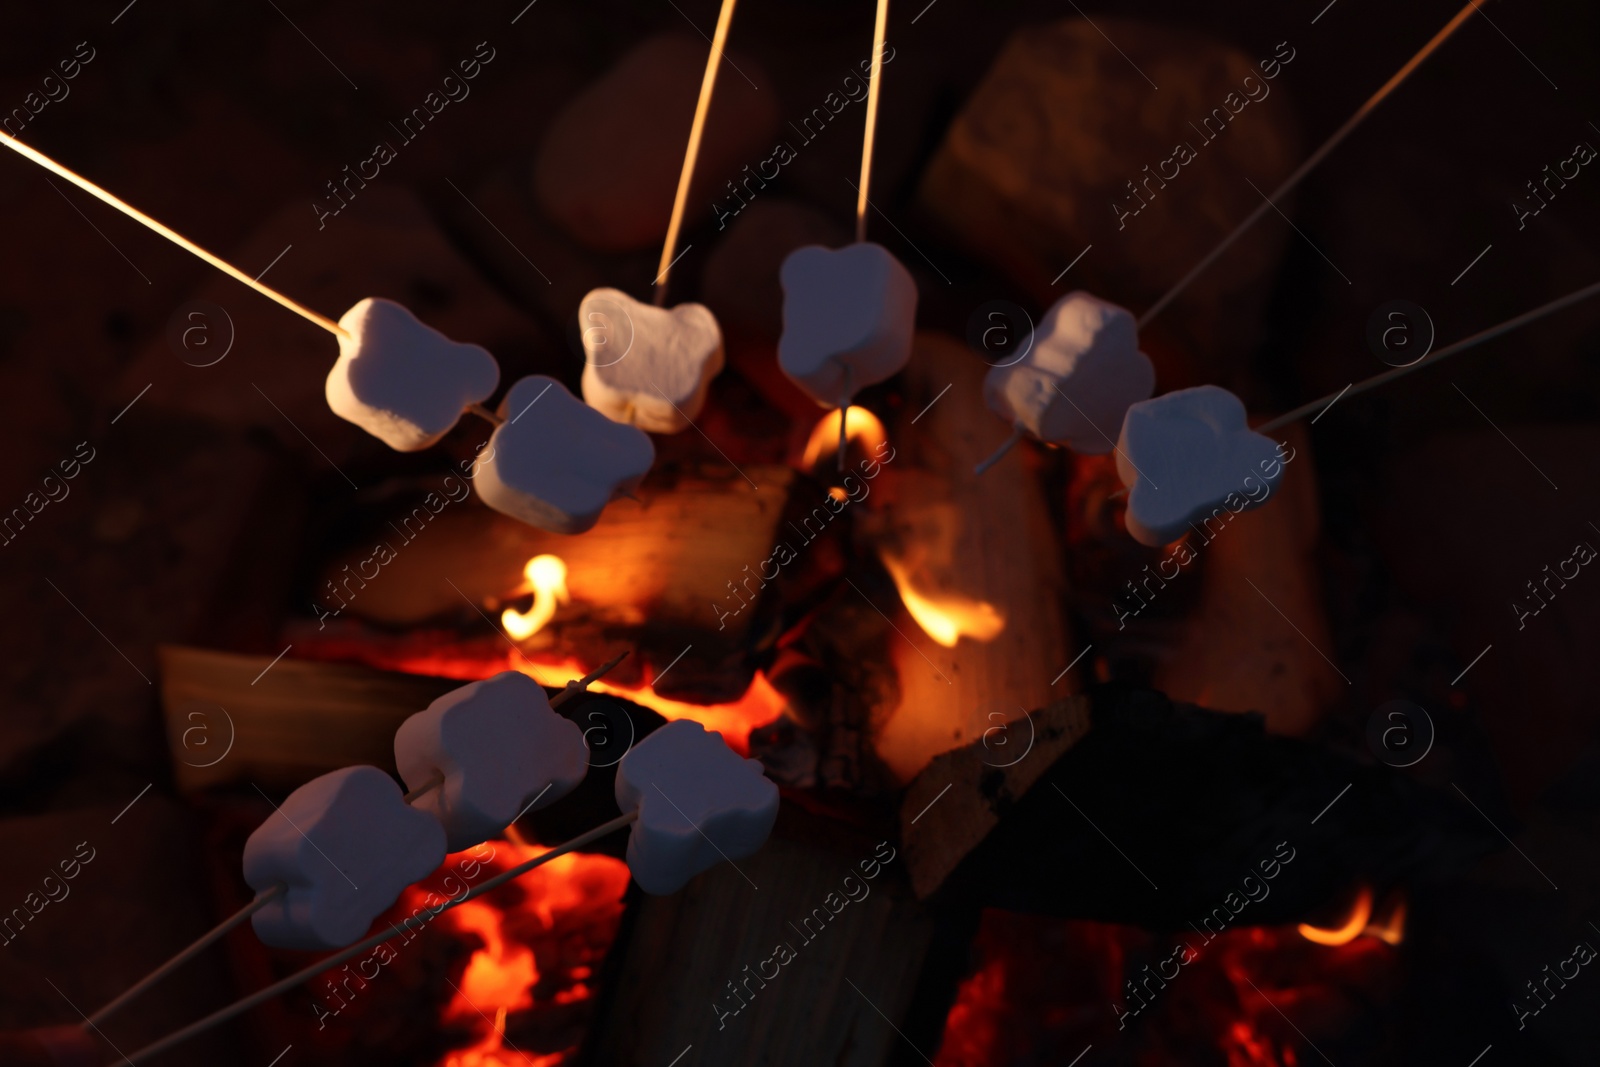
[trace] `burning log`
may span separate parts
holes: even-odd
[[[883,505],[867,533],[920,631],[899,622],[902,637],[889,644],[899,675],[898,703],[878,711],[877,751],[900,780],[908,781],[934,757],[1072,691],[1073,681],[1063,677],[1070,642],[1061,603],[1065,592],[1059,539],[1036,475],[1020,454],[978,477],[973,467],[992,452],[1005,430],[978,406],[986,365],[952,338],[923,332],[903,378],[904,402],[889,432],[896,456],[886,467]],[[878,598],[873,606],[895,616],[891,603]]]
[[[217,786],[251,782],[270,792],[286,792],[323,773],[358,764],[394,768],[394,735],[402,722],[443,694],[460,687],[462,681],[381,670],[365,666],[228,653],[178,646],[160,647],[162,708],[176,785],[186,795]],[[610,791],[617,761],[630,746],[665,722],[660,716],[617,696],[583,692],[564,704],[559,712],[582,727],[593,768],[560,809],[530,813],[523,823],[539,841],[571,838],[575,818],[583,830],[617,813]]]
[[[825,489],[784,466],[662,465],[645,478],[636,501],[620,501],[609,507],[595,527],[579,537],[548,533],[477,507],[443,510],[435,516],[421,506],[373,530],[370,538],[390,547],[378,571],[372,572],[373,547],[367,543],[327,565],[317,585],[328,610],[347,597],[349,614],[386,626],[405,627],[443,618],[480,628],[477,611],[525,610],[540,595],[526,569],[534,557],[553,556],[565,565],[564,599],[547,585],[547,622],[537,632],[521,629],[523,649],[541,659],[600,663],[625,642],[636,650],[613,679],[629,686],[659,679],[658,693],[706,702],[735,701],[749,686],[757,655],[810,606],[843,569],[844,523],[811,532],[816,543],[791,561],[776,546],[793,539],[788,530],[803,529],[827,495]]]
[[[1089,731],[1090,703],[1088,696],[1077,695],[1051,704],[1005,726],[987,731],[976,743],[936,756],[906,790],[901,806],[901,836],[912,887],[920,900],[933,894],[964,857],[995,828],[1012,805],[1022,798],[1064,753]]]
[[[161,646],[158,650],[161,678],[161,700],[176,785],[181,792],[193,793],[215,785],[253,780],[266,790],[289,790],[320,774],[355,764],[393,765],[393,735],[403,720],[461,683],[451,680],[380,671],[365,667],[226,653],[179,646]]]

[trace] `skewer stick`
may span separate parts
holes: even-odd
[[[192,958],[236,926],[287,891],[287,885],[280,883],[263,891],[251,901],[85,1020],[79,1027],[87,1032],[161,979]],[[551,699],[551,706],[556,707],[611,670],[629,654],[625,651],[584,678],[570,681],[564,690]],[[445,779],[443,773],[437,773],[415,789],[403,795],[404,802],[409,804],[442,785]]]
[[[1600,283],[1595,283],[1448,346],[1411,365],[1390,370],[1340,391],[1311,401],[1256,428],[1256,432],[1268,435],[1295,421],[1324,409],[1342,396],[1355,396],[1372,390],[1404,376],[1431,366],[1441,361],[1562,309],[1600,294]]]
[[[99,1023],[214,942],[262,908],[286,892],[287,886],[279,883],[257,895],[255,899],[111,1001],[81,1023],[79,1028],[87,1032],[97,1028]]]
[[[307,308],[281,293],[265,285],[102,188],[7,134],[0,133],[0,143],[110,205],[230,276],[336,336],[349,337],[348,333],[335,322]]]
[[[845,469],[845,456],[847,441],[847,421],[850,402],[847,398],[839,410],[841,415],[837,448],[837,471],[842,474]]]
[[[677,243],[718,72],[737,0],[723,0],[713,38],[691,127],[684,160],[655,283],[654,305],[658,307],[665,306],[669,271],[674,262]]]
[[[850,408],[853,394],[852,382],[853,368],[845,363],[843,372],[844,380],[844,396],[840,405],[840,419],[837,449],[837,470],[841,475],[845,469],[845,457],[847,441],[847,432],[848,412]]]
[[[865,128],[856,213],[855,239],[858,244],[866,240],[866,219],[868,207],[868,197],[881,83],[882,61],[888,14],[889,0],[878,0],[876,14],[865,122]]]
[[[608,673],[631,653],[624,651],[583,678],[569,681],[563,690],[550,700],[551,708],[559,707],[572,697],[585,690],[591,684]]]
[[[1320,147],[1293,172],[1286,180],[1171,289],[1140,317],[1137,324],[1141,330],[1175,299],[1200,274],[1225,252],[1233,243],[1289,193],[1388,96],[1477,10],[1477,2],[1470,0],[1466,6],[1373,95]]]
[[[161,1039],[133,1053],[127,1060],[134,1064],[177,1045],[367,951],[402,934],[400,928],[392,927],[344,949]],[[426,911],[429,921],[446,911],[476,898],[560,856],[576,850],[632,823],[639,813],[635,810],[623,814],[541,855],[509,869],[477,886],[457,900],[449,901]]]
[[[1025,437],[1026,430],[1019,424],[1015,424],[1010,435],[999,447],[995,452],[974,467],[974,475],[982,475],[1002,458]]]
[[[474,402],[467,405],[465,410],[497,427],[503,424],[505,420],[481,403]]]

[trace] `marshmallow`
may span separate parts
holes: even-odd
[[[1220,387],[1207,385],[1172,392],[1130,406],[1122,428],[1116,461],[1119,477],[1130,488],[1125,521],[1131,536],[1145,545],[1156,547],[1175,541],[1195,520],[1225,508],[1232,515],[1263,504],[1282,478],[1282,455],[1275,441],[1248,428],[1243,401]]]
[[[779,363],[784,373],[823,407],[842,406],[856,391],[890,377],[903,369],[911,353],[918,291],[908,271],[885,248],[874,243],[854,243],[836,251],[817,246],[802,247],[786,256],[779,275],[784,290],[783,331],[779,344]]]
[[[579,306],[579,320],[586,362],[581,387],[586,402],[615,421],[655,433],[675,433],[687,428],[702,409],[711,379],[724,367],[724,352],[721,332],[711,311],[699,303],[682,304],[668,310],[644,304],[613,288],[601,288],[589,292]]]
[[[475,480],[479,496],[492,508],[534,526],[557,533],[578,534],[594,526],[607,502],[636,486],[654,463],[654,445],[642,430],[614,422],[579,400],[556,380],[540,375],[521,378],[508,392],[498,411],[504,422],[494,431]]]
[[[311,950],[338,948],[352,943],[366,933],[374,918],[394,903],[404,888],[440,867],[446,854],[446,834],[436,819],[407,805],[392,777],[374,766],[353,766],[326,774],[299,787],[248,837],[243,854],[244,878],[258,893],[284,883],[289,889],[255,913],[251,921],[261,941],[276,947]]]
[[[497,388],[500,370],[492,355],[479,346],[454,342],[422,322],[403,306],[381,298],[366,298],[347,311],[338,323],[348,336],[339,337],[340,355],[326,381],[326,398],[333,413],[356,424],[398,451],[417,451],[433,446],[452,428],[468,404],[483,402]]]
[[[542,686],[520,672],[507,671],[449,692],[403,722],[394,738],[395,762],[408,789],[414,791],[443,776],[443,783],[415,798],[412,807],[433,814],[444,827],[449,852],[460,852],[496,835],[524,811],[537,810],[565,796],[582,781],[588,766],[588,750],[579,726],[554,712]]]
[[[1010,424],[1048,442],[1066,445],[1079,453],[1102,454],[1112,451],[1114,438],[1130,405],[1149,397],[1154,387],[1154,368],[1148,357],[1138,350],[1135,319],[1130,312],[1083,292],[1073,292],[1062,298],[1046,314],[1027,352],[1017,362],[992,367],[985,378],[985,398],[990,409]]]
[[[725,859],[732,860],[753,854],[764,844],[776,820],[779,797],[777,788],[764,774],[759,761],[742,758],[729,749],[718,732],[708,732],[694,720],[680,719],[663,725],[634,746],[619,762],[614,795],[622,811],[638,810],[638,818],[632,828],[625,856],[634,878],[645,892],[658,895],[674,893],[695,876]]]

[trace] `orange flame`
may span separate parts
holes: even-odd
[[[502,640],[495,649],[486,642],[473,646],[454,646],[436,641],[431,634],[417,634],[386,644],[373,641],[306,643],[314,658],[356,662],[383,669],[469,681],[481,680],[501,671],[517,670],[548,687],[562,688],[571,680],[585,676],[595,665],[555,653],[509,651]],[[697,704],[658,695],[651,684],[625,685],[602,679],[590,685],[590,691],[620,696],[653,710],[670,721],[687,717],[721,733],[730,747],[744,755],[748,753],[748,735],[753,728],[773,722],[786,710],[787,702],[758,671],[744,693],[735,701],[719,704]]]
[[[680,701],[658,695],[650,684],[635,687],[613,684],[603,679],[590,684],[590,691],[613,694],[649,708],[669,720],[691,719],[700,723],[708,730],[719,731],[734,750],[745,751],[750,730],[775,720],[786,708],[786,700],[772,686],[763,674],[757,672],[743,695],[732,704],[704,705]],[[553,687],[564,686],[571,678],[584,676],[589,669],[574,660],[548,664],[517,658],[507,663],[506,668],[527,673],[542,685]]]
[[[524,945],[508,945],[501,931],[501,912],[478,899],[460,904],[454,911],[454,925],[463,932],[475,934],[484,941],[484,947],[474,953],[463,975],[455,997],[446,1012],[446,1017],[453,1019],[478,1017],[489,1011],[521,1010],[532,1006],[530,990],[539,977],[533,952]]]
[[[572,852],[539,867],[511,885],[448,911],[440,921],[483,942],[470,958],[443,1017],[473,1027],[478,1035],[474,1045],[445,1054],[438,1067],[560,1067],[571,1051],[541,1054],[522,1051],[505,1037],[507,1015],[545,1005],[588,1001],[593,994],[587,983],[606,945],[592,946],[586,954],[576,955],[573,938],[562,936],[550,941],[552,934],[586,925],[616,923],[621,917],[621,899],[630,878],[626,865],[610,857]],[[549,851],[543,847],[497,841],[486,876]],[[535,957],[535,945],[552,944],[552,957],[547,962],[553,978],[567,987],[550,994],[535,994],[542,973]],[[415,886],[409,892],[420,897],[422,891]],[[521,899],[506,900],[520,891]]]
[[[1396,903],[1381,922],[1373,923],[1373,893],[1368,887],[1362,887],[1346,920],[1337,928],[1327,929],[1304,923],[1298,925],[1297,930],[1304,938],[1317,944],[1332,946],[1346,945],[1363,935],[1372,936],[1391,945],[1399,945],[1403,938],[1406,910],[1403,898]]]
[[[1387,917],[1381,924],[1368,926],[1364,932],[1383,941],[1392,946],[1398,946],[1403,940],[1407,908],[1403,897],[1392,908]]]
[[[1351,911],[1345,922],[1337,928],[1331,930],[1304,923],[1298,925],[1297,930],[1304,938],[1318,944],[1333,946],[1348,944],[1361,934],[1366,928],[1371,914],[1372,894],[1370,889],[1362,887]]]
[[[928,594],[919,591],[912,585],[908,567],[885,554],[881,560],[892,577],[907,611],[928,636],[944,647],[953,648],[963,636],[983,643],[992,640],[1005,629],[1005,615],[989,602],[948,593]]]
[[[803,469],[810,469],[824,458],[834,454],[838,446],[841,410],[836,408],[822,418],[812,432],[806,444],[801,465]],[[859,441],[870,452],[887,440],[887,433],[881,421],[868,409],[852,405],[844,417],[846,441]]]
[[[543,628],[555,614],[557,603],[567,604],[570,599],[566,584],[567,566],[560,557],[548,553],[533,556],[525,565],[524,574],[534,595],[534,602],[529,612],[523,613],[511,608],[504,609],[501,620],[508,635],[515,640],[525,640]]]

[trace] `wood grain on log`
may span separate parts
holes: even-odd
[[[990,729],[1077,690],[1075,679],[1062,673],[1073,654],[1063,613],[1062,543],[1050,519],[1045,497],[1026,451],[1017,451],[980,477],[972,469],[1006,437],[1006,427],[982,408],[982,382],[987,365],[953,337],[923,332],[904,375],[902,417],[888,428],[896,452],[879,483],[886,496],[867,535],[882,555],[923,596],[938,604],[964,605],[981,626],[985,603],[1004,625],[985,640],[961,637],[953,648],[938,645],[888,598],[874,597],[874,606],[894,619],[900,636],[889,644],[900,678],[899,703],[880,719],[877,744],[881,756],[901,781],[909,781],[937,754],[969,743]]]
[[[879,1067],[902,1038],[895,1032],[911,1000],[933,930],[932,913],[910,898],[896,860],[878,864],[870,842],[857,854],[775,838],[753,857],[717,867],[672,896],[641,898],[623,954],[612,970],[607,1009],[592,1030],[587,1064],[699,1067]],[[876,863],[876,879],[865,878],[862,862]]]
[[[638,500],[620,500],[608,507],[596,527],[580,536],[553,535],[480,507],[447,508],[433,518],[421,507],[420,530],[408,541],[381,525],[372,536],[392,544],[395,556],[349,597],[348,614],[398,628],[445,616],[465,615],[475,629],[474,609],[484,610],[495,622],[500,609],[532,591],[522,570],[532,556],[549,553],[565,561],[570,602],[559,606],[551,622],[522,645],[531,653],[564,654],[583,663],[600,663],[615,653],[618,642],[632,642],[638,653],[621,667],[616,680],[635,685],[675,664],[659,692],[711,702],[735,700],[749,686],[753,652],[762,648],[842,570],[842,533],[830,531],[790,566],[769,563],[785,523],[811,511],[824,497],[825,489],[787,467],[698,464],[658,466],[638,490]],[[316,588],[338,587],[374,549],[363,541],[359,549],[328,564]]]
[[[250,781],[267,790],[289,790],[320,774],[355,764],[372,764],[389,770],[393,765],[393,734],[403,720],[462,682],[376,670],[367,667],[233,654],[178,646],[161,646],[158,650],[161,675],[161,699],[176,785],[181,792],[194,793],[209,786]]]

